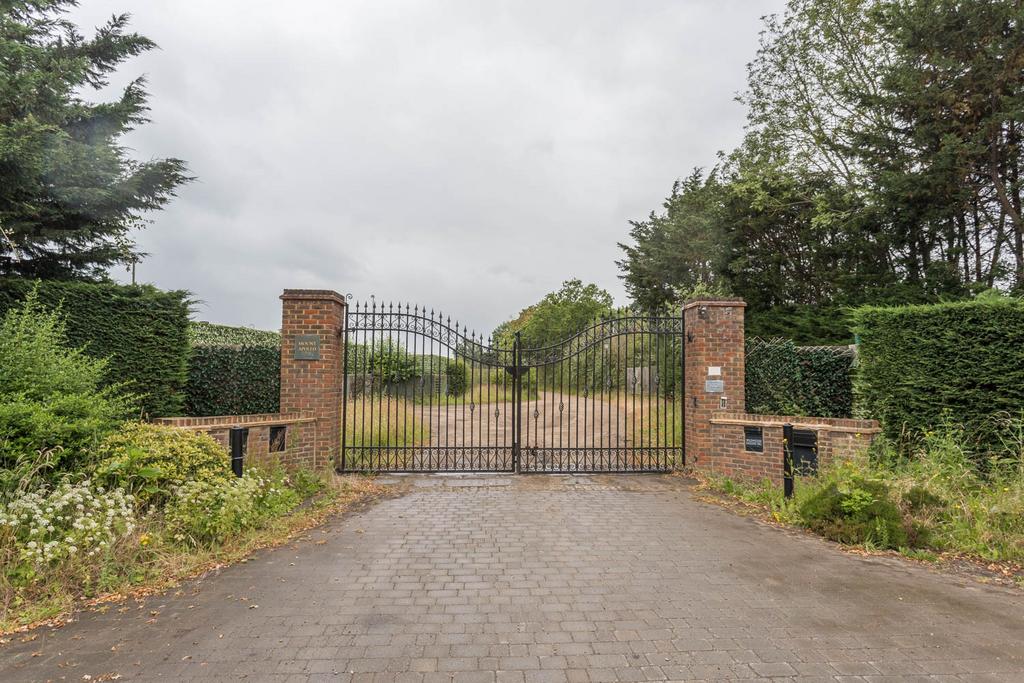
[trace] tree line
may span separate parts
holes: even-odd
[[[756,334],[789,336],[808,343],[848,342],[845,308],[864,303],[905,303],[969,297],[989,289],[1024,293],[1024,224],[1022,220],[1021,141],[1024,129],[1024,2],[1015,0],[790,0],[783,15],[765,18],[758,51],[748,67],[748,86],[739,99],[748,108],[745,135],[739,147],[676,182],[661,209],[633,223],[619,265],[628,292],[638,305],[650,311],[665,307],[696,286],[743,297],[748,303],[748,327]]]

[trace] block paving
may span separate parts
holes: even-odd
[[[0,649],[0,681],[90,680],[225,681],[573,682],[679,680],[921,681],[1024,681],[1024,593],[934,573],[901,560],[859,557],[806,534],[772,527],[699,501],[681,476],[558,476],[396,477],[402,492],[362,512],[339,518],[291,545],[258,553],[254,558],[173,591],[102,612],[86,612],[65,628],[37,630],[35,640],[16,636]]]

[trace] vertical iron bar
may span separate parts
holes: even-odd
[[[622,392],[622,388],[626,380],[624,375],[625,371],[625,365],[620,360],[619,354],[616,352],[616,376],[615,399],[615,448],[614,455],[617,468],[623,448],[623,441],[622,432],[624,429],[622,403],[623,399]],[[621,328],[621,311],[616,311],[616,326]],[[622,338],[620,334],[614,337],[617,347],[620,343]]]
[[[457,413],[459,400],[461,397],[462,401],[461,424],[461,439],[458,432],[455,433],[456,444],[457,470],[466,470],[465,453],[466,440],[465,436],[466,424],[466,414],[465,395],[455,394]],[[458,344],[454,350],[454,364],[457,366],[461,361]],[[466,331],[464,326],[461,344],[466,344]],[[449,377],[449,393],[453,392],[450,386],[451,380]],[[458,327],[458,322],[456,322],[456,332]]]
[[[417,370],[416,375],[412,378],[411,397],[407,398],[406,417],[407,422],[411,415],[411,423],[410,432],[412,436],[412,444],[407,441],[404,453],[406,469],[420,469],[421,461],[418,449],[418,430],[422,427],[416,421],[417,399],[417,386],[422,387],[424,376],[424,372],[422,355],[418,353],[418,333],[412,332],[412,361]],[[414,308],[411,317],[407,303],[406,320],[407,344],[411,329],[415,329],[418,316],[418,305]]]
[[[600,372],[601,377],[595,377],[595,381],[597,382],[601,390],[595,394],[600,397],[597,405],[598,414],[595,418],[595,422],[598,430],[598,451],[602,460],[605,458],[604,443],[604,408],[605,398],[604,394],[605,388],[604,376],[606,369],[604,366],[605,362],[604,346],[601,337],[604,331],[604,327],[603,316],[601,316],[598,329],[596,331],[595,337],[598,341],[596,351],[598,361],[595,366],[595,373]]]
[[[374,405],[377,401],[374,391],[376,357],[375,356],[375,340],[378,323],[377,318],[376,305],[375,300],[372,304],[372,313],[368,319],[369,323],[368,329],[364,331],[364,338],[369,335],[369,355],[367,359],[370,369],[369,431],[368,435],[372,437],[367,450],[369,469],[380,469],[380,437],[379,428],[375,429],[373,420],[374,414]],[[372,465],[376,456],[376,468]],[[368,433],[364,433],[364,442]]]
[[[427,348],[427,337],[422,338],[422,347],[420,355],[421,375],[419,403],[419,409],[420,417],[417,426],[417,431],[419,438],[419,442],[416,452],[416,458],[420,466],[419,469],[424,469],[423,457],[425,453],[429,453],[430,439],[430,431],[424,432],[425,422],[425,400],[426,380],[430,377],[429,356],[426,352]],[[421,310],[418,304],[414,311],[416,318],[415,324],[419,325],[425,316],[425,309]],[[418,332],[414,337],[414,345],[416,339],[421,336]]]
[[[580,438],[580,418],[579,414],[581,385],[580,374],[581,354],[583,349],[577,348],[573,355],[576,367],[575,376],[574,398],[575,402],[574,419],[574,437],[572,445],[575,462],[575,470],[579,472]],[[578,343],[582,345],[583,341],[581,337]]]
[[[647,360],[645,366],[647,373],[643,387],[646,391],[647,406],[646,417],[646,427],[645,432],[647,440],[647,463],[648,469],[656,469],[658,455],[655,449],[656,445],[653,441],[654,429],[652,423],[654,412],[652,389],[655,366],[651,357],[653,344],[652,329],[649,319],[644,321],[644,328],[643,332],[646,342]]]
[[[480,468],[484,463],[484,453],[480,448],[479,442],[482,436],[479,427],[479,414],[475,413],[478,408],[475,392],[475,371],[476,371],[474,359],[477,355],[476,350],[476,336],[474,330],[472,334],[472,342],[468,356],[467,361],[469,365],[469,373],[470,377],[468,385],[469,395],[470,393],[471,411],[470,417],[471,425],[471,440],[473,443],[473,449],[477,456],[477,467]],[[473,420],[476,420],[476,438],[473,437],[474,425]],[[482,469],[490,469],[488,465]]]
[[[661,386],[661,336],[657,330],[657,323],[653,324],[652,331],[654,335],[654,349],[653,374],[651,381],[655,393],[654,400],[654,430],[655,435],[654,444],[658,470],[663,469],[662,431],[661,416],[661,398],[660,394]]]
[[[341,425],[341,442],[340,447],[341,471],[345,471],[346,467],[346,455],[347,433],[348,427],[347,420],[349,372],[349,349],[350,345],[349,334],[350,309],[346,308],[342,341],[344,345],[342,374],[343,384]]]
[[[396,457],[399,461],[400,469],[408,469],[407,455],[408,437],[408,431],[409,399],[407,385],[409,381],[413,381],[413,390],[415,386],[414,377],[401,380],[402,388],[401,402],[396,401],[396,425],[401,412],[402,436],[401,446],[396,448]],[[408,354],[409,334],[408,330],[409,314],[409,305],[407,302],[404,316],[399,304],[399,321],[398,330],[405,328],[405,343],[401,343],[401,331],[397,332],[400,346],[400,358]],[[415,362],[415,355],[412,360]]]
[[[385,465],[388,470],[392,469],[391,456],[391,435],[390,431],[391,423],[391,396],[392,392],[390,383],[387,390],[386,413],[386,425],[385,432],[386,438],[385,461]],[[393,303],[389,303],[389,313],[386,319],[385,326],[387,341],[387,352],[389,355],[389,366],[394,363],[395,343],[392,338],[390,330],[393,320]],[[394,370],[389,367],[389,370]]]
[[[687,384],[686,367],[686,346],[688,341],[685,324],[685,313],[681,308],[679,313],[680,319],[680,330],[676,337],[680,349],[679,374],[675,384],[674,394],[675,400],[679,405],[678,409],[673,410],[672,432],[673,446],[680,447],[681,467],[686,467],[686,416],[687,404],[686,388]],[[681,443],[676,446],[676,418],[680,421]]]
[[[631,448],[630,455],[625,464],[628,468],[631,459],[636,458],[637,452],[637,373],[636,358],[637,352],[636,313],[632,313],[630,321],[630,328],[633,338],[633,378],[630,382],[630,422],[633,426],[633,437],[631,441]]]
[[[514,336],[513,351],[513,363],[515,367],[513,397],[513,420],[514,424],[513,445],[514,468],[517,473],[521,471],[521,442],[522,408],[521,349],[521,333],[517,331]]]
[[[451,393],[446,381],[445,386],[445,390],[442,396],[439,385],[439,405],[444,405],[445,417],[445,435],[444,470],[449,470],[450,442],[449,437],[451,432],[458,428],[456,424],[451,424],[453,411],[450,403]],[[452,361],[451,354],[451,346],[445,343],[443,346],[445,356],[444,363],[444,369],[445,375],[447,378],[447,369],[448,363]],[[450,336],[451,330],[451,321],[450,316],[446,320],[447,332]]]

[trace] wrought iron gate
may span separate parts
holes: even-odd
[[[650,317],[627,314],[602,319],[574,337],[533,349],[516,335],[509,340],[483,338],[440,314],[418,307],[356,303],[346,315],[340,470],[388,472],[667,472],[683,462],[683,373],[685,348],[682,317]]]

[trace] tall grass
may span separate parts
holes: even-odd
[[[962,553],[993,561],[1024,561],[1024,415],[997,418],[1004,436],[994,456],[981,462],[971,458],[973,440],[963,427],[950,421],[927,433],[909,457],[885,441],[876,442],[870,458],[831,464],[817,476],[798,479],[793,500],[784,500],[781,489],[767,482],[756,485],[724,479],[709,480],[710,487],[770,509],[777,520],[809,527],[835,540],[883,548],[901,549],[912,555],[914,548]]]
[[[380,394],[360,397],[347,401],[344,420],[345,442],[347,446],[380,448],[386,446],[399,447],[421,445],[429,441],[430,436],[425,423],[420,417],[420,406],[406,399],[390,397],[381,398]]]

